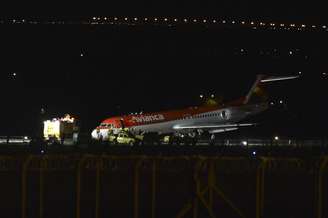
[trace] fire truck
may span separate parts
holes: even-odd
[[[49,144],[76,145],[78,140],[79,129],[76,122],[76,119],[68,114],[67,113],[64,117],[60,118],[55,118],[51,120],[48,120],[44,121],[44,125],[43,136],[45,141]]]

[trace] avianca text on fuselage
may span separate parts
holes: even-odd
[[[138,116],[132,116],[132,121],[138,123],[144,123],[158,121],[164,121],[165,119],[164,115],[162,114],[154,114],[154,115]]]

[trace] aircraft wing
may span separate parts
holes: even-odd
[[[179,125],[172,127],[177,130],[194,129],[208,129],[210,133],[218,133],[223,132],[236,130],[240,127],[254,126],[257,124],[255,123],[240,123],[236,124],[228,124],[210,125]]]

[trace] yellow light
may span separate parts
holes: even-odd
[[[254,22],[252,20],[251,25],[254,25]]]
[[[304,28],[307,26],[303,24],[300,26]]]
[[[93,16],[93,20],[96,20],[98,18],[94,17]]]
[[[242,20],[241,24],[245,24],[244,20],[243,22]]]

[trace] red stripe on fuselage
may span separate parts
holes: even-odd
[[[114,117],[107,119],[102,122],[104,124],[112,124],[115,128],[121,127],[121,119],[125,127],[130,127],[151,124],[165,122],[176,120],[186,117],[194,116],[195,115],[209,112],[225,108],[225,107],[238,106],[242,105],[244,98],[240,98],[225,105],[215,106],[211,106],[191,107],[186,109],[158,112],[141,114],[137,115],[127,115]]]

